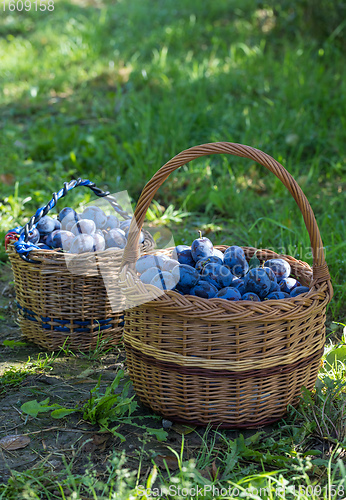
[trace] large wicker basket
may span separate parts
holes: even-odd
[[[18,309],[18,322],[24,337],[36,344],[50,351],[55,351],[64,346],[76,351],[88,351],[102,345],[108,347],[121,344],[124,320],[123,308],[124,298],[117,284],[117,279],[124,250],[110,248],[106,251],[77,255],[50,250],[35,249],[24,255],[17,252],[14,243],[18,238],[18,234],[10,233],[7,237],[7,250],[14,275],[16,298]],[[80,185],[89,187],[97,196],[105,197],[123,217],[129,217],[108,193],[103,192],[90,181],[79,179],[64,184],[64,189],[54,194],[51,202],[37,211],[28,224],[26,229],[31,230],[42,216],[46,215],[61,197],[66,195],[68,191]],[[145,231],[145,241],[139,247],[140,253],[153,249],[153,240],[150,234]]]
[[[213,143],[193,147],[180,153],[163,166],[146,185],[138,202],[135,213],[138,229],[132,233],[124,253],[123,268],[118,282],[127,298],[124,337],[128,368],[135,389],[142,402],[169,419],[197,425],[209,424],[235,428],[259,426],[273,422],[284,416],[288,404],[295,404],[300,396],[302,385],[311,390],[314,386],[320,365],[325,341],[325,311],[333,293],[329,273],[324,257],[322,241],[313,212],[304,194],[292,176],[272,157],[254,148],[232,143]],[[157,190],[171,172],[195,158],[214,153],[226,153],[251,159],[265,166],[279,178],[291,193],[303,215],[310,237],[313,254],[313,267],[286,255],[279,255],[291,264],[293,275],[310,288],[309,292],[293,298],[260,302],[241,301],[233,302],[218,298],[206,299],[187,295],[183,296],[174,291],[168,291],[159,296],[156,287],[142,284],[133,269],[137,258],[138,231],[142,226],[146,212]],[[247,247],[243,250],[249,260],[255,253],[261,262],[279,256],[270,250]],[[138,305],[142,296],[144,304]],[[219,246],[221,252],[227,247]]]

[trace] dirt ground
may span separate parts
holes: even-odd
[[[77,474],[83,474],[91,459],[94,467],[101,477],[105,473],[108,460],[115,450],[125,451],[127,458],[127,467],[137,469],[141,452],[141,471],[144,476],[148,474],[152,466],[152,457],[159,466],[165,458],[172,470],[177,469],[177,462],[168,446],[180,452],[183,433],[184,435],[184,451],[186,459],[197,455],[205,429],[199,427],[193,431],[176,423],[169,429],[166,441],[160,442],[154,436],[146,434],[145,430],[129,425],[121,425],[118,431],[126,437],[125,443],[108,433],[101,432],[99,427],[81,419],[81,413],[76,413],[62,419],[53,419],[49,413],[42,413],[35,418],[25,415],[20,409],[23,403],[32,400],[41,401],[50,397],[49,404],[56,403],[68,408],[73,408],[77,403],[86,403],[101,374],[101,389],[105,389],[114,379],[119,368],[125,368],[125,383],[127,379],[125,352],[118,350],[114,350],[97,360],[91,360],[84,356],[78,357],[58,356],[45,371],[28,375],[18,386],[0,390],[0,440],[6,436],[18,434],[27,436],[30,440],[29,444],[24,448],[13,450],[0,449],[0,483],[6,483],[12,471],[22,471],[44,466],[54,474],[65,468],[64,460],[71,465],[71,470]],[[9,266],[2,266],[0,280],[0,363],[0,376],[11,367],[22,367],[29,359],[34,360],[39,356],[44,359],[46,354],[38,347],[22,338],[21,332],[16,323],[15,295],[11,272]],[[162,419],[139,403],[139,409],[136,414],[146,418],[140,420],[139,424],[154,428],[162,428]],[[12,347],[2,345],[5,340],[26,342],[25,346]],[[238,431],[226,431],[231,439],[239,435]],[[241,431],[245,436],[253,432]]]

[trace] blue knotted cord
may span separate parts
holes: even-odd
[[[66,195],[71,190],[79,186],[84,186],[89,187],[98,197],[107,197],[107,201],[111,204],[115,211],[121,215],[125,219],[130,219],[131,217],[128,213],[123,210],[114,197],[111,196],[109,192],[103,191],[92,182],[90,180],[78,178],[69,182],[65,182],[63,188],[56,193],[53,193],[52,198],[47,205],[40,207],[25,226],[21,227],[19,226],[9,231],[8,233],[13,232],[19,235],[19,239],[13,244],[18,254],[26,261],[32,263],[38,263],[41,261],[36,261],[29,258],[28,255],[30,251],[40,249],[37,245],[27,241],[30,232],[34,229],[41,218],[49,213],[56,205],[58,200]]]

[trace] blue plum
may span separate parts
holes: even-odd
[[[245,279],[239,279],[238,277],[239,281],[234,280],[231,284],[231,285],[229,286],[234,287],[239,291],[241,295],[243,295],[247,292],[246,287],[244,280]]]
[[[226,287],[222,289],[217,292],[216,297],[219,298],[225,299],[229,301],[237,301],[241,300],[242,297],[238,289],[237,289],[233,287]]]
[[[143,243],[145,238],[144,235],[144,234],[141,230],[139,238],[139,244]],[[125,236],[127,239],[129,234],[130,228],[127,228],[124,232],[125,232]]]
[[[200,279],[200,275],[196,269],[188,265],[180,264],[174,268],[172,272],[173,277],[176,283],[177,283],[176,287],[180,290],[186,293],[198,283]]]
[[[218,291],[218,289],[214,286],[206,281],[200,280],[198,284],[193,287],[190,291],[190,295],[192,295],[207,299],[215,297]]]
[[[191,249],[191,248],[185,245],[179,245],[173,250],[172,254],[172,258],[176,260],[181,264],[189,265],[193,267],[195,264],[195,262],[192,256]]]
[[[206,265],[203,269],[201,273],[202,276],[211,278],[211,283],[215,282],[218,289],[220,289],[231,286],[231,284],[235,278],[228,267],[218,264],[211,263]]]
[[[175,260],[174,259],[170,259],[172,258],[168,255],[162,253],[161,255],[160,253],[160,257],[164,263],[165,263],[171,260]]]
[[[104,236],[98,233],[96,233],[92,235],[94,241],[94,245],[93,247],[94,251],[104,251],[106,246]]]
[[[107,216],[100,207],[94,206],[88,206],[88,208],[87,206],[81,215],[80,214],[81,219],[93,220],[97,229],[102,229],[106,227],[107,220]]]
[[[168,259],[164,261],[162,268],[163,271],[172,272],[174,268],[175,267],[180,264],[179,263],[177,260],[168,258]]]
[[[190,249],[191,251],[191,247],[187,245],[179,245],[175,247],[172,252],[172,258],[176,260],[178,260],[179,255],[183,250]]]
[[[223,264],[224,262],[224,253],[218,249],[214,248],[213,251],[213,256],[218,257],[219,257],[219,258],[222,262]]]
[[[71,232],[77,236],[77,235],[82,234],[87,234],[91,235],[95,233],[96,229],[96,227],[94,221],[87,219],[82,219],[78,221],[77,221],[71,229]]]
[[[59,220],[61,224],[61,228],[66,231],[66,226],[68,222],[72,221],[76,222],[80,219],[79,215],[75,212],[75,210],[69,207],[66,207],[62,209],[58,215],[58,220]]]
[[[170,273],[163,271],[162,272],[155,275],[152,280],[150,284],[153,285],[162,290],[171,290],[175,288],[176,283],[174,278],[171,273]]]
[[[52,239],[52,247],[56,249],[58,248],[62,248],[63,250],[68,252],[70,250],[73,240],[74,242],[75,236],[73,233],[67,231],[61,230],[57,230],[59,231],[56,231]]]
[[[150,284],[154,277],[158,274],[162,274],[162,270],[157,267],[152,267],[148,269],[141,274],[140,279],[144,284]]]
[[[250,270],[246,275],[244,279],[245,287],[247,292],[255,292],[262,300],[269,293],[271,286],[271,281],[265,269],[257,267]]]
[[[249,266],[246,260],[244,252],[242,248],[238,246],[231,246],[225,251],[224,256],[224,265],[230,268],[232,274],[238,277],[242,277],[245,276],[249,269]]]
[[[132,220],[132,217],[131,219],[127,219],[127,220],[120,221],[120,229],[124,230],[124,231],[129,228]]]
[[[290,298],[290,295],[284,292],[280,292],[282,291],[278,292],[273,292],[267,295],[264,300],[278,300],[288,298]]]
[[[44,242],[47,246],[52,247],[53,247],[53,239],[54,235],[60,230],[55,230],[47,236]]]
[[[53,231],[57,229],[56,227],[55,229],[55,222],[50,216],[46,215],[47,216],[42,217],[37,223],[36,227],[42,237],[42,235],[47,235]]]
[[[272,269],[277,278],[278,283],[279,282],[283,279],[289,277],[291,273],[291,268],[288,262],[283,259],[279,258],[275,259],[271,259],[265,262],[264,266]]]
[[[241,285],[244,284],[244,279],[242,278],[234,277],[230,285],[228,285],[236,288]]]
[[[94,243],[94,241],[93,236],[86,234],[80,234],[77,236],[75,236],[74,240],[73,240],[70,248],[70,252],[75,254],[79,254],[91,252],[93,251]]]
[[[208,238],[204,237],[201,237],[194,240],[191,246],[191,250],[192,258],[193,258],[195,262],[203,258],[209,257],[213,255],[213,250],[214,248],[212,243]]]
[[[271,287],[269,293],[276,291],[277,287],[277,279],[275,274],[272,269],[268,267],[264,267],[264,268],[268,275],[270,279],[271,283]]]
[[[275,287],[271,287],[270,293],[275,292],[280,292],[281,290],[279,283],[276,283]]]
[[[27,241],[34,244],[38,243],[40,239],[40,235],[39,231],[35,228],[30,231],[29,232],[28,236]]]
[[[290,297],[295,297],[303,293],[305,293],[309,292],[309,287],[303,286],[299,286],[295,288],[290,292]]]
[[[68,219],[68,216],[66,216],[61,223],[61,229],[64,230],[71,230],[74,224],[76,224],[80,219],[79,213],[75,215],[77,216],[73,219]],[[67,228],[69,227],[70,229]]]
[[[65,207],[59,212],[58,217],[58,219],[61,223],[63,219],[67,217],[70,220],[74,219],[77,215],[77,214],[74,209],[73,209],[70,207]]]
[[[61,228],[61,222],[56,218],[57,219],[53,219],[54,223],[54,230],[60,230]]]
[[[121,233],[123,232],[119,229],[111,229],[110,231],[105,233],[105,238],[106,246],[107,248],[116,247],[121,249],[125,248],[125,247],[127,243],[126,237]]]
[[[301,286],[300,282],[293,278],[283,278],[280,282],[279,286],[281,291],[290,294],[292,290],[298,287],[299,286]]]
[[[46,241],[49,235],[48,234],[46,235],[40,235],[39,243],[46,244]]]
[[[197,261],[195,265],[195,268],[200,272],[207,264],[212,263],[223,265],[223,258],[222,260],[217,256],[213,256],[215,255],[212,256],[203,258]]]
[[[181,251],[179,255],[178,254],[178,259],[177,259],[180,264],[183,264],[188,265],[193,267],[195,264],[195,262],[193,258],[192,259],[192,254],[190,249],[186,249],[182,251]]]
[[[219,288],[224,288],[232,286],[233,280],[234,282],[235,277],[231,272],[229,268],[223,265],[218,268],[218,269],[218,271],[216,277],[216,281],[218,285]]]
[[[64,230],[71,231],[72,227],[74,226],[76,222],[75,220],[70,220],[72,221],[69,221],[63,224],[63,226]]]
[[[227,253],[227,259],[229,260],[233,258],[234,257],[239,257],[246,258],[245,255],[244,250],[240,247],[236,245],[232,245],[225,249],[224,255],[225,257]]]
[[[118,218],[114,215],[108,215],[105,227],[107,229],[115,229],[120,228],[120,222]]]
[[[163,256],[157,255],[142,255],[137,261],[135,267],[136,271],[141,274],[145,272],[147,270],[154,267],[158,267],[158,268],[162,269],[165,262],[165,260]]]
[[[205,281],[206,281],[219,289],[222,288],[218,282],[217,279],[219,275],[221,266],[220,264],[212,263],[208,263],[202,269],[200,273],[201,279]]]
[[[258,295],[252,292],[249,292],[242,295],[242,300],[247,300],[256,302],[260,302],[261,300]]]

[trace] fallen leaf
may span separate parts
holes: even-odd
[[[155,464],[159,467],[163,469],[167,468],[166,467],[164,462],[166,462],[167,466],[170,470],[175,470],[179,468],[177,457],[174,455],[157,455],[154,459]]]
[[[6,450],[15,450],[19,449],[24,448],[30,443],[30,439],[28,436],[20,435],[8,435],[1,439],[0,440],[0,447]]]
[[[110,437],[109,434],[101,433],[103,434],[99,433],[98,434],[94,434],[91,438],[91,442],[89,438],[83,448],[85,452],[95,452],[98,448],[99,450],[100,451],[104,451],[106,447],[108,441]]]
[[[215,481],[218,476],[219,469],[218,469],[216,465],[216,461],[214,460],[212,463],[212,472],[211,470],[213,480]]]
[[[109,434],[101,433],[97,433],[99,434],[94,434],[92,437],[94,444],[98,446],[106,442],[109,438],[110,437]]]
[[[186,435],[192,432],[196,429],[196,426],[188,426],[176,423],[170,428],[179,434],[182,435]]]

